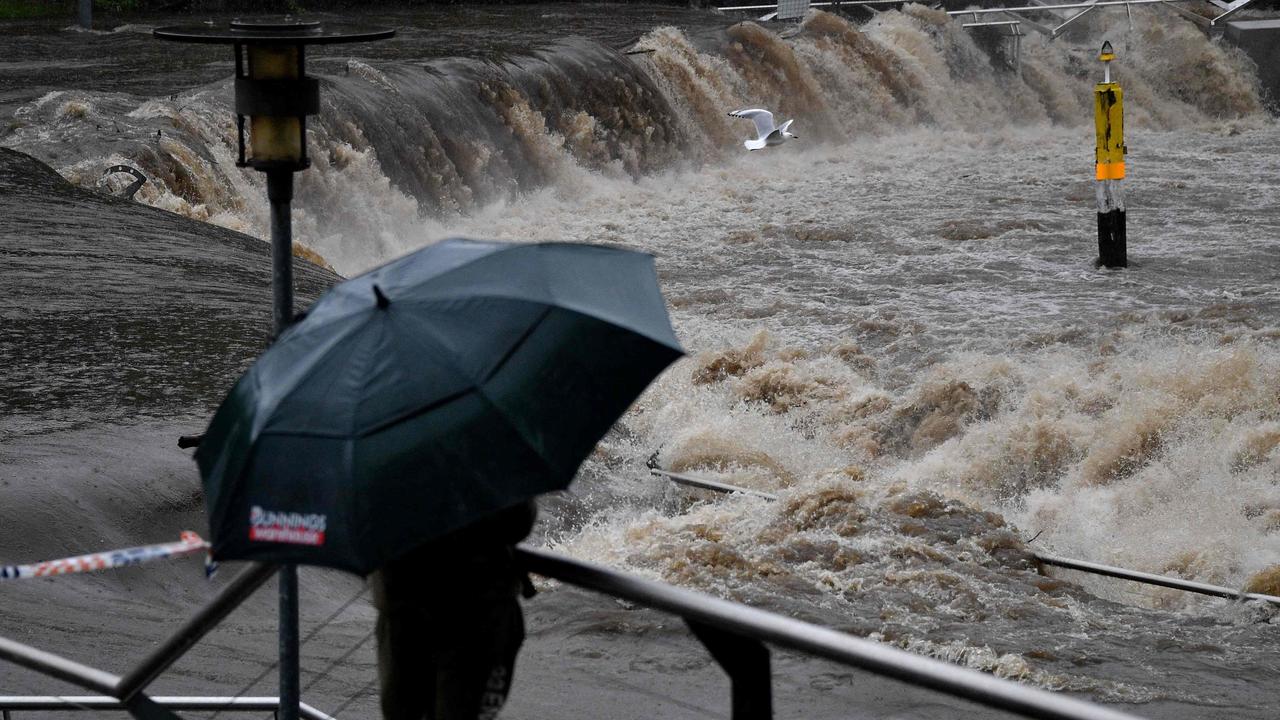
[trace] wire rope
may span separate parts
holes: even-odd
[[[376,676],[353,694],[346,699],[339,707],[332,712],[331,717],[337,719],[342,712],[374,685],[377,683],[378,679]]]
[[[368,592],[368,586],[366,585],[350,598],[341,606],[312,629],[299,643],[299,650],[314,638],[317,634],[331,623],[343,612]],[[270,673],[278,667],[279,663],[278,659],[269,664],[255,677],[232,697],[233,701],[243,696],[248,692]],[[213,720],[221,715],[224,710],[217,710],[208,719]]]
[[[303,694],[309,690],[328,675],[328,673],[366,644],[376,634],[376,629],[366,634],[362,639],[340,656],[332,661],[326,668],[312,678],[302,689]]]

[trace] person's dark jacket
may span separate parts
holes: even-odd
[[[536,517],[536,506],[532,500],[510,507],[451,533],[424,544],[391,561],[370,577],[375,606],[384,611],[404,605],[443,607],[484,597],[505,596],[520,589],[524,574],[516,565],[512,547],[529,535]]]

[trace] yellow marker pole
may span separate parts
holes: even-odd
[[[1099,253],[1097,264],[1108,268],[1127,267],[1126,217],[1121,184],[1125,174],[1125,147],[1123,129],[1123,95],[1119,84],[1111,81],[1109,64],[1115,57],[1110,42],[1104,42],[1099,58],[1104,64],[1104,81],[1095,85],[1096,167],[1096,190],[1098,221],[1098,241]]]

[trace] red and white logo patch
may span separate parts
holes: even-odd
[[[324,545],[327,516],[322,514],[308,514],[267,510],[257,506],[251,506],[249,539],[255,541],[317,546]]]

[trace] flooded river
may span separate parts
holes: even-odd
[[[570,492],[545,500],[535,542],[583,559],[755,605],[1051,689],[1069,691],[1155,718],[1274,718],[1280,625],[1273,610],[1061,571],[1038,575],[1028,553],[1037,550],[1228,586],[1280,591],[1264,581],[1280,555],[1280,126],[1262,107],[1250,61],[1167,11],[1097,13],[1064,39],[1024,38],[1020,70],[1011,69],[942,12],[911,5],[859,23],[817,12],[799,26],[746,23],[701,10],[589,4],[408,12],[363,18],[403,28],[396,41],[317,52],[310,65],[322,81],[323,113],[309,125],[313,168],[299,176],[294,218],[300,244],[342,276],[448,236],[606,243],[653,252],[686,358],[660,378],[599,447]],[[2,335],[0,562],[168,539],[151,530],[201,522],[194,465],[169,443],[197,427],[266,337],[265,251],[244,250],[224,228],[263,238],[267,219],[263,178],[235,167],[229,57],[151,40],[150,28],[184,18],[158,18],[92,35],[40,22],[0,30],[8,56],[0,66],[0,145],[38,158],[79,189],[103,193],[102,170],[118,162],[138,166],[152,180],[138,193],[150,229],[115,233],[98,256],[82,236],[97,215],[109,232],[127,211],[46,178],[38,191],[26,161],[0,156],[14,190],[0,195]],[[589,699],[630,698],[617,717],[712,717],[724,709],[695,684],[722,682],[673,620],[550,586],[531,605],[530,667],[515,689],[511,717],[592,717]],[[204,594],[195,568],[9,589],[0,624],[50,632],[67,651],[111,657],[48,609],[53,596],[87,623],[101,602],[148,617],[188,607]],[[1095,269],[1092,95],[1102,38],[1115,44],[1127,108],[1129,270]],[[781,656],[778,705],[801,717],[971,717],[923,692],[894,697],[850,672]],[[253,678],[256,660],[208,668],[242,642],[270,656],[266,601],[186,667],[169,689],[228,692]],[[370,713],[371,642],[310,691],[320,709]],[[794,120],[798,140],[756,154],[741,149],[750,124],[724,113],[758,104]],[[704,496],[649,476],[650,457],[663,467],[780,494],[780,501]],[[360,589],[354,580],[320,571],[304,573],[308,620],[322,619]],[[325,666],[370,630],[368,606],[358,600],[307,667]],[[185,239],[157,265],[144,249],[181,233]],[[312,269],[301,292],[309,298],[335,276]],[[559,704],[557,672],[584,706]],[[14,692],[36,692],[42,680],[14,673]],[[156,317],[182,314],[172,335]]]

